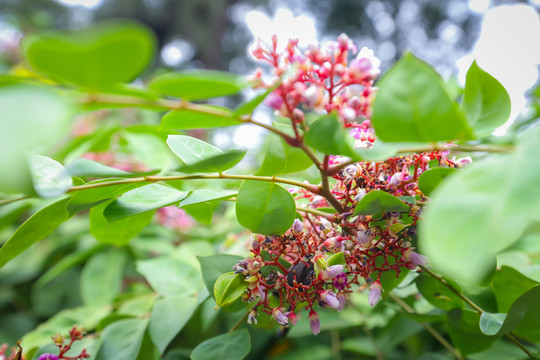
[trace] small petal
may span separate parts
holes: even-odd
[[[303,230],[304,230],[304,226],[303,222],[298,219],[295,219],[292,226],[292,230],[293,234],[298,236],[298,235],[302,234]]]
[[[255,325],[256,323],[257,325],[257,320],[255,316],[257,311],[251,310],[248,316],[247,322],[250,324],[252,324],[253,321]]]
[[[278,308],[275,308],[273,311],[273,316],[275,320],[279,323],[284,326],[287,326],[288,324],[288,319],[286,315],[281,312]]]
[[[331,267],[330,265],[326,271],[326,275],[330,278],[331,278],[340,274],[343,273],[343,265],[332,265]]]
[[[338,309],[339,309],[340,304],[335,293],[331,291],[323,291],[320,295],[323,300],[332,308],[337,310]]]
[[[338,312],[342,311],[345,307],[346,303],[346,298],[344,294],[340,293],[341,294],[338,294],[337,298],[339,302],[339,305]]]
[[[296,314],[292,311],[289,314],[289,322],[294,325],[298,324],[297,323],[298,318]]]
[[[420,266],[424,266],[428,264],[428,258],[413,251],[411,251],[411,252],[409,255],[409,260],[413,263]]]
[[[58,360],[58,356],[54,354],[48,353],[44,354],[42,354],[39,358],[39,360]]]

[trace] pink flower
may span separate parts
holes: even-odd
[[[320,295],[323,301],[327,303],[331,308],[335,309],[339,309],[340,305],[340,304],[335,293],[331,291],[327,290],[326,290],[322,292],[321,291]]]
[[[411,250],[410,252],[406,252],[405,255],[408,260],[415,264],[420,266],[424,266],[428,264],[428,258],[415,252]]]
[[[347,275],[343,273],[340,274],[333,278],[333,284],[336,290],[343,290],[346,288],[348,281]],[[339,301],[339,296],[338,299]]]
[[[310,328],[313,334],[316,335],[320,333],[320,322],[318,314],[315,311],[311,310],[308,316],[308,317],[310,324]]]
[[[381,295],[382,287],[381,283],[378,280],[371,284],[370,289],[368,301],[369,305],[373,306],[377,304],[380,299]]]
[[[338,301],[339,301],[339,305],[338,312],[342,311],[345,307],[346,303],[346,298],[344,294],[340,293],[339,293],[337,297]]]
[[[355,59],[351,61],[349,68],[352,78],[366,80],[370,81],[375,79],[380,73],[380,60],[374,56],[374,52],[366,47],[363,47],[360,51]]]
[[[284,326],[287,326],[288,324],[288,320],[287,316],[280,311],[279,308],[274,308],[272,312],[272,315],[275,320],[280,324]]]
[[[329,266],[327,270],[326,269],[326,274],[328,278],[331,278],[338,275],[343,273],[343,265],[338,265],[340,264],[336,265]]]
[[[390,180],[388,182],[388,186],[396,186],[398,185],[405,180],[408,175],[408,172],[404,171],[400,172],[398,172],[391,176]]]
[[[292,230],[293,234],[297,236],[302,234],[304,227],[304,225],[302,221],[296,218],[293,223],[292,228]]]
[[[298,318],[296,314],[292,311],[289,314],[289,320],[291,324],[296,325],[297,323]]]
[[[265,104],[271,107],[276,110],[280,110],[284,104],[283,98],[278,94],[274,92],[272,92],[265,98],[264,103]]]

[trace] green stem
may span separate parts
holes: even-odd
[[[0,206],[9,204],[15,202],[23,200],[30,198],[29,196],[22,196],[22,197],[7,199],[0,200]]]
[[[229,331],[229,333],[231,333],[235,331],[244,323],[245,323],[249,315],[250,310],[248,310],[233,326]]]
[[[424,322],[418,322],[422,326],[450,352],[455,358],[459,360],[463,360],[463,358],[457,350],[436,330],[429,324]],[[410,306],[401,299],[390,292],[388,296],[400,306],[407,312],[414,315],[415,311]]]
[[[264,181],[282,183],[303,188],[311,192],[319,194],[320,190],[319,186],[302,182],[281,178],[265,176],[243,175],[220,174],[211,175],[209,174],[203,175],[190,175],[168,176],[149,176],[117,180],[97,183],[74,186],[67,190],[68,193],[71,192],[95,188],[110,186],[114,185],[135,183],[144,182],[150,182],[152,183],[161,181],[186,180],[209,179],[249,180]]]
[[[332,214],[328,213],[318,210],[310,208],[297,207],[296,210],[299,211],[307,213],[310,213],[318,216],[323,217],[332,222],[336,222],[337,220],[336,216]]]
[[[436,274],[429,269],[424,266],[420,266],[424,271],[433,277],[464,301],[480,315],[485,312],[481,307],[474,303],[474,302],[458,291],[443,278],[443,277]],[[525,346],[523,346],[515,336],[509,333],[504,334],[504,336],[517,346],[532,359],[537,359]]]

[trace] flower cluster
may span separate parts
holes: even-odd
[[[345,126],[355,126],[370,116],[371,108],[371,100],[375,91],[373,84],[380,72],[379,68],[380,62],[368,48],[362,48],[354,58],[349,62],[349,53],[357,54],[357,49],[347,35],[343,34],[338,37],[337,41],[320,46],[313,45],[306,52],[301,52],[298,46],[298,40],[290,40],[284,52],[280,53],[277,49],[277,37],[273,36],[271,48],[267,48],[262,42],[258,43],[253,52],[254,57],[269,64],[273,67],[273,81],[265,82],[262,76],[263,72],[259,69],[251,78],[255,88],[276,89],[266,97],[265,103],[277,111],[280,115],[290,118],[297,123],[302,123],[304,119],[304,110],[310,109],[329,113],[336,110]]]
[[[313,334],[320,333],[320,323],[316,309],[328,307],[338,311],[344,310],[350,292],[369,290],[368,303],[376,306],[384,290],[384,273],[397,277],[404,271],[414,270],[420,265],[426,265],[428,259],[414,251],[417,223],[421,215],[423,205],[427,199],[418,187],[418,177],[431,166],[460,167],[469,162],[471,158],[457,159],[448,157],[450,151],[433,151],[391,158],[380,162],[352,162],[347,157],[327,156],[323,165],[327,169],[331,166],[337,170],[329,174],[336,180],[329,192],[341,204],[342,212],[336,215],[326,214],[318,209],[332,206],[327,198],[304,189],[296,190],[296,201],[307,201],[312,211],[306,211],[303,220],[296,219],[291,228],[282,236],[254,235],[250,256],[236,264],[232,270],[244,276],[249,285],[243,296],[244,300],[254,303],[247,318],[249,323],[257,323],[257,315],[262,312],[272,317],[281,325],[295,324],[301,311],[305,308]],[[313,46],[303,53],[297,48],[297,41],[291,40],[283,53],[277,52],[277,41],[274,36],[271,50],[259,44],[254,51],[255,57],[272,65],[275,78],[271,83],[264,83],[260,69],[252,78],[255,86],[273,89],[265,101],[281,115],[289,118],[293,127],[303,123],[305,110],[337,112],[344,127],[351,128],[350,134],[356,141],[356,148],[369,148],[377,140],[369,119],[374,80],[379,74],[379,62],[370,50],[363,48],[352,61],[348,61],[349,52],[356,52],[356,48],[346,35],[340,35],[337,41],[322,47]],[[366,194],[376,190],[383,191],[401,199],[403,204],[398,211],[380,211],[375,215],[357,215],[353,212]]]
[[[65,337],[59,334],[52,337],[53,342],[59,349],[59,354],[57,355],[50,353],[42,354],[39,358],[39,360],[80,360],[85,359],[90,357],[85,348],[76,356],[67,356],[66,354],[71,348],[71,347],[75,341],[82,340],[84,335],[83,329],[81,327],[73,326],[69,333],[70,339],[66,342]]]

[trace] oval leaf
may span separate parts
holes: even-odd
[[[448,311],[454,308],[463,308],[464,304],[463,300],[434,278],[423,273],[416,279],[416,285],[419,291],[425,299],[433,305],[443,310]],[[460,291],[459,287],[457,291]]]
[[[492,336],[497,334],[501,328],[506,318],[507,314],[501,313],[493,313],[483,312],[480,317],[479,325],[482,332],[486,335]]]
[[[66,207],[70,198],[66,198],[51,204],[38,211],[22,224],[15,232],[3,245],[0,249],[0,269],[8,262],[20,254],[34,243],[43,239],[57,228],[61,224],[69,219],[71,216]]]
[[[197,298],[186,296],[174,296],[157,300],[152,310],[149,326],[149,333],[153,343],[157,346],[162,355],[167,346],[182,329],[194,312],[198,305]]]
[[[469,123],[474,129],[475,133],[479,136],[487,135],[498,127],[504,124],[509,119],[511,108],[510,98],[504,87],[493,77],[481,69],[475,60],[467,72],[462,107],[468,119]]]
[[[249,285],[249,282],[244,281],[245,277],[241,274],[236,274],[233,272],[229,272],[222,275],[215,281],[214,286],[214,295],[216,302],[217,307],[225,306],[232,303],[242,295]]]
[[[373,215],[382,211],[397,212],[408,212],[410,209],[408,205],[394,196],[381,190],[374,190],[365,195],[356,206],[353,216],[360,215]]]
[[[92,88],[98,88],[121,82],[129,82],[136,78],[147,65],[152,57],[155,44],[154,34],[145,26],[135,21],[115,21],[102,23],[81,31],[73,32],[51,32],[47,34],[30,36],[23,42],[23,48],[30,66],[45,76],[68,84]]]
[[[306,133],[305,138],[306,143],[315,149],[325,154],[340,155],[346,156],[360,160],[359,156],[353,149],[353,139],[345,129],[339,120],[336,114],[332,113],[333,114],[325,115],[315,121]]]
[[[233,116],[230,110],[220,107],[205,105],[198,105],[196,109],[179,109],[170,111],[163,116],[161,124],[161,128],[168,129],[191,129],[208,128],[232,126],[242,124],[242,122]]]
[[[150,184],[139,188],[131,190],[122,195],[117,199],[111,202],[102,213],[109,221],[116,221],[134,215],[142,213],[178,202],[186,197],[188,193],[176,189],[171,187],[159,184]]]
[[[201,343],[195,348],[191,354],[191,360],[242,360],[247,356],[251,348],[251,342],[248,330],[247,329],[242,329],[237,331],[217,336]]]
[[[199,262],[201,267],[202,275],[206,286],[209,292],[213,291],[214,284],[219,277],[223,274],[230,271],[236,263],[243,259],[242,257],[235,255],[223,254],[214,255],[205,257],[198,257]]]
[[[101,334],[103,341],[96,360],[130,360],[137,359],[141,347],[148,322],[148,319],[126,319],[117,321],[106,327]]]
[[[249,84],[240,77],[230,73],[218,71],[204,70],[197,70],[195,71],[177,72],[167,73],[159,76],[151,81],[149,85],[150,88],[162,94],[172,96],[179,97],[186,100],[197,100],[229,95],[236,93]]]
[[[427,64],[415,57],[411,53],[407,53],[387,72],[377,84],[378,90],[374,101],[372,121],[376,134],[381,140],[389,142],[430,142],[460,140],[468,140],[473,138],[472,131],[458,107],[449,95],[440,76]]]
[[[35,190],[38,195],[45,198],[56,197],[66,192],[73,184],[72,177],[66,174],[63,166],[58,162],[47,157],[35,154],[29,156],[29,165]]]
[[[245,227],[256,233],[267,235],[279,235],[285,233],[290,227],[294,221],[296,210],[296,206],[292,195],[284,188],[272,182],[250,181],[245,181],[240,188],[238,193],[236,207],[236,215],[240,224]]]
[[[444,178],[456,171],[456,169],[452,168],[440,167],[436,167],[438,168],[433,168],[426,171],[421,174],[418,180],[418,186],[424,195],[429,196],[438,185],[442,182]]]

